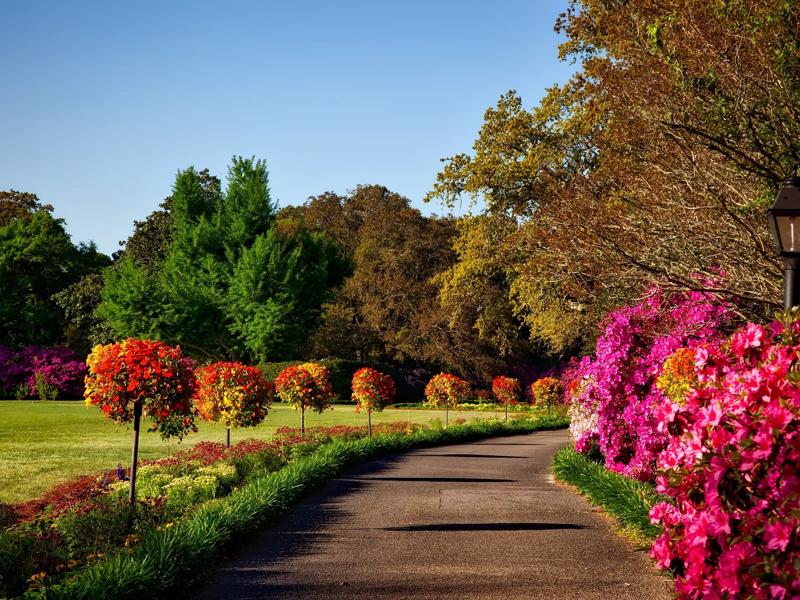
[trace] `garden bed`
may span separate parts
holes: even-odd
[[[133,524],[128,526],[129,513],[125,504],[126,482],[98,484],[98,489],[66,506],[47,506],[0,533],[1,594],[51,598],[162,597],[189,581],[230,542],[275,518],[306,492],[351,465],[387,453],[443,443],[452,443],[489,436],[520,433],[567,426],[566,419],[557,416],[515,420],[507,424],[494,421],[483,421],[444,429],[403,423],[384,427],[380,435],[366,439],[364,428],[308,431],[306,438],[300,438],[295,429],[285,429],[274,442],[245,441],[225,451],[220,444],[204,444],[187,451],[149,463],[142,469],[140,499]]]

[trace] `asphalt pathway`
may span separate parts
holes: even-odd
[[[568,436],[564,430],[501,438],[414,451],[365,464],[336,479],[299,504],[276,525],[253,536],[218,567],[209,584],[191,595],[205,600],[270,598],[471,599],[627,598],[640,600],[671,598],[669,581],[657,573],[645,553],[615,534],[611,522],[570,490],[553,482],[549,466],[553,453],[566,444]]]

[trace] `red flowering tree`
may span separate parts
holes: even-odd
[[[371,416],[371,411],[382,411],[385,406],[394,400],[396,393],[396,386],[391,376],[382,373],[372,368],[364,367],[354,373],[352,381],[352,398],[356,405],[356,410],[366,410],[368,417],[368,435],[372,437]]]
[[[531,384],[530,388],[532,403],[535,406],[545,406],[550,410],[558,404],[562,402],[564,391],[563,385],[560,379],[552,377],[544,377],[537,380]]]
[[[508,421],[508,406],[517,404],[521,401],[522,393],[522,387],[518,379],[504,376],[496,376],[492,382],[492,392],[499,403],[504,405],[505,413],[505,420]]]
[[[333,394],[329,373],[327,368],[317,363],[304,363],[304,364],[288,367],[282,371],[275,380],[275,391],[279,398],[284,402],[301,411],[301,434],[305,434],[305,424],[304,415],[307,408],[321,413],[332,404]]]
[[[432,378],[425,387],[426,405],[445,408],[445,424],[448,424],[450,407],[457,406],[461,403],[469,399],[471,392],[470,384],[466,381],[454,375],[446,373],[440,373]]]
[[[160,431],[162,438],[177,437],[181,439],[188,431],[196,431],[194,420],[195,413],[192,401],[196,385],[195,378],[187,360],[178,348],[157,341],[128,339],[122,342],[95,347],[87,359],[88,373],[86,377],[84,397],[88,405],[97,405],[108,418],[118,423],[132,422],[134,431],[132,454],[130,501],[134,504],[140,419],[143,414],[151,419],[153,424],[149,431]]]
[[[266,416],[274,396],[274,385],[265,379],[260,369],[234,362],[217,362],[196,370],[197,386],[195,405],[199,413],[205,420],[223,423],[226,427],[226,446],[230,447],[230,428],[252,427],[261,423]]]

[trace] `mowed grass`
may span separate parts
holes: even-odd
[[[128,466],[130,459],[132,428],[107,421],[96,407],[87,407],[83,401],[0,401],[0,502],[11,503],[35,498],[55,485],[80,475],[95,474],[115,468],[118,463]],[[157,433],[145,432],[150,423],[144,418],[140,440],[140,459],[157,458],[206,440],[224,442],[225,427],[197,420],[199,431],[188,435],[182,442],[162,440]],[[300,413],[287,406],[275,404],[265,422],[258,427],[232,431],[232,443],[247,438],[268,439],[279,426],[299,427]],[[322,414],[306,412],[306,426],[366,425],[366,414],[356,412],[353,406],[337,405]],[[373,423],[404,421],[427,423],[437,419],[444,420],[444,411],[391,409],[380,413],[373,413]],[[451,411],[450,419],[493,418],[493,413]]]

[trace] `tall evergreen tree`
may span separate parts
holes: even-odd
[[[227,188],[224,193],[219,186],[209,185],[208,175],[191,168],[178,173],[171,198],[172,239],[161,267],[154,273],[127,256],[106,275],[104,298],[99,310],[119,335],[148,336],[183,345],[189,351],[203,358],[257,360],[290,356],[303,339],[305,329],[313,327],[328,291],[343,279],[344,262],[330,243],[300,231],[279,233],[276,229],[276,208],[270,197],[266,162],[236,157],[229,170]]]

